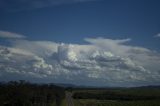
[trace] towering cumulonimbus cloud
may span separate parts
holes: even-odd
[[[157,84],[160,80],[160,71],[159,67],[160,61],[160,53],[143,47],[137,47],[129,45],[128,42],[132,39],[118,39],[118,40],[99,38],[88,38],[84,40],[89,43],[84,45],[77,44],[73,44],[57,43],[49,41],[31,41],[23,39],[14,40],[11,42],[11,46],[0,46],[0,76],[5,77],[14,75],[19,76],[20,79],[22,75],[27,80],[32,80],[33,78],[38,81],[53,82],[61,82],[77,84],[94,85],[105,86],[109,85],[110,86],[131,86],[151,84]]]

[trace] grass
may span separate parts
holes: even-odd
[[[64,99],[61,104],[61,106],[67,106],[67,102],[66,99]]]
[[[77,98],[76,95],[74,101],[74,106],[160,106],[160,89],[158,88],[113,88],[109,89],[83,89],[73,90],[74,94],[77,94]],[[126,97],[128,98],[133,97],[133,99],[131,100],[116,99],[116,97],[120,97],[121,98]],[[107,99],[107,96],[106,95],[110,95],[110,99]],[[154,98],[146,99],[144,98],[147,97],[152,97]],[[139,96],[143,98],[144,99],[137,99]],[[106,96],[106,98],[104,98],[105,96]]]
[[[74,105],[77,106],[160,106],[160,101],[156,100],[152,100],[142,101],[122,101],[108,100],[100,100],[86,99],[77,99],[75,100],[74,101]]]

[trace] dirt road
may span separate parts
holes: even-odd
[[[66,92],[66,98],[68,106],[74,106],[72,97],[72,93],[70,92]]]

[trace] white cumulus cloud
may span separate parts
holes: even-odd
[[[34,78],[37,80],[43,80],[52,82],[61,82],[77,84],[95,85],[108,86],[106,85],[115,86],[129,86],[151,84],[157,84],[160,80],[160,72],[159,68],[160,60],[160,53],[151,50],[143,47],[137,47],[126,44],[132,39],[116,39],[118,40],[99,38],[88,38],[84,39],[89,43],[84,45],[76,44],[67,44],[63,43],[63,44],[47,41],[38,41],[20,40],[12,41],[11,44],[13,46],[0,46],[0,75],[5,76],[10,75],[25,76],[27,80],[32,80],[29,78]]]

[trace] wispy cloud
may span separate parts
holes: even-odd
[[[0,0],[0,8],[6,11],[15,11],[28,10],[32,9],[41,8],[52,6],[64,4],[76,3],[83,2],[94,1],[98,1],[96,0],[13,0],[15,1],[11,0]]]
[[[160,63],[160,53],[151,50],[143,47],[138,47],[127,44],[131,39],[119,39],[113,40],[115,39],[95,38],[88,38],[84,40],[86,40],[89,44],[84,45],[74,44],[57,43],[48,41],[32,41],[21,39],[15,41],[15,40],[11,42],[11,46],[5,47],[7,46],[0,46],[0,75],[3,76],[11,75],[9,76],[15,75],[28,77],[27,80],[29,80],[33,77],[38,80],[42,80],[46,79],[49,81],[65,82],[70,83],[76,84],[75,83],[92,85],[96,84],[105,85],[126,86],[135,85],[142,84],[140,85],[147,84],[155,84],[159,83],[160,79],[159,65]]]
[[[155,37],[160,37],[160,33],[159,33],[154,36]]]
[[[21,39],[26,38],[24,37],[26,36],[15,33],[6,31],[0,31],[0,37],[3,38],[7,38],[14,39],[12,38],[17,39]]]

